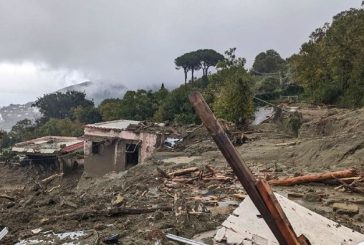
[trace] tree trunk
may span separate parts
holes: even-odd
[[[188,70],[186,69],[184,69],[185,79],[185,86],[187,84],[187,80]]]
[[[191,81],[194,82],[194,69],[191,69]]]
[[[315,174],[310,174],[302,176],[283,178],[285,179],[272,180],[268,183],[274,186],[289,186],[297,184],[312,182],[320,182],[332,179],[343,178],[358,176],[358,172],[354,169],[348,169],[340,171],[323,173]]]
[[[208,72],[209,66],[208,68],[208,65],[205,69],[205,75],[207,78]]]

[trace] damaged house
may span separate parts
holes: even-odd
[[[49,169],[58,170],[58,169],[62,172],[72,169],[78,165],[83,163],[83,159],[82,152],[84,147],[84,143],[83,139],[72,137],[50,136],[40,137],[42,138],[33,139],[28,141],[22,142],[16,144],[12,147],[12,151],[18,154],[26,157],[22,160],[22,164],[26,164],[33,165],[41,169]]]
[[[107,173],[124,171],[133,166],[138,164],[142,164],[154,151],[154,150],[162,145],[165,139],[165,134],[163,131],[163,127],[154,124],[148,126],[138,121],[124,120],[115,120],[117,121],[112,121],[86,125],[84,133],[85,143],[85,147],[84,152],[85,156],[85,171],[87,176],[101,176]]]

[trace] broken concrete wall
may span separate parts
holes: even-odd
[[[115,147],[113,143],[107,142],[100,143],[100,149],[99,153],[92,153],[92,147],[93,141],[91,140],[85,140],[85,148],[84,152],[85,162],[84,167],[85,171],[88,176],[100,176],[110,172],[114,171],[114,155]]]
[[[106,130],[102,130],[90,128],[85,128],[85,136],[97,136],[103,138],[117,138],[127,140],[137,141],[141,141],[142,142],[140,152],[141,150],[140,157],[140,161],[142,162],[153,153],[156,148],[162,144],[162,140],[161,137],[155,134],[143,132],[137,133],[138,132],[126,131]]]
[[[112,130],[103,130],[92,128],[85,128],[85,170],[88,176],[100,176],[110,172],[116,171],[116,172],[125,170],[127,168],[126,163],[126,144],[138,144],[139,150],[139,163],[143,163],[154,151],[161,143],[162,137],[155,134],[143,132],[122,131]],[[96,141],[100,142],[100,151],[98,154],[92,153],[92,141]]]

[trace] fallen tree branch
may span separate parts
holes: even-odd
[[[172,211],[174,207],[170,206],[160,206],[162,207],[148,208],[130,208],[120,207],[102,210],[83,210],[75,212],[62,215],[54,216],[47,219],[47,222],[52,222],[58,220],[84,220],[89,218],[102,216],[107,217],[111,217],[121,215],[123,214],[132,215],[154,212],[158,210],[165,211]]]
[[[337,178],[334,178],[341,183],[342,187],[347,190],[355,193],[362,193],[362,191],[354,186],[352,186]]]
[[[63,175],[63,173],[59,173],[61,174],[55,174],[48,177],[40,181],[42,184],[46,184],[59,177],[62,177]]]
[[[157,170],[160,175],[165,178],[169,179],[172,177],[170,175],[165,172],[165,171],[158,167],[157,166]]]
[[[350,185],[351,186],[357,186],[357,184],[364,181],[364,177],[362,176],[360,176],[360,178],[353,181]]]
[[[182,183],[190,183],[194,181],[199,179],[199,177],[194,177],[192,178],[173,178],[172,180],[173,182]]]
[[[213,177],[204,177],[203,180],[208,181],[229,181],[233,180],[232,178],[224,176],[217,176]]]
[[[341,183],[340,181],[346,182],[344,183],[348,184],[354,184],[361,181],[362,177],[358,176],[359,177],[355,176],[357,177],[352,177],[344,178],[336,179],[338,178],[323,181],[323,183],[330,185],[341,185]]]
[[[277,186],[289,186],[297,184],[313,182],[319,182],[331,179],[335,179],[352,177],[359,175],[355,169],[348,169],[346,170],[331,172],[316,174],[310,174],[302,176],[294,177],[290,177],[282,179],[274,180],[269,181],[269,184]]]
[[[0,194],[0,198],[2,198],[7,199],[11,201],[15,201],[15,198],[12,197],[4,194]]]
[[[275,146],[290,146],[295,145],[299,143],[298,141],[293,141],[295,142],[287,142],[275,144]]]
[[[199,168],[195,167],[191,167],[189,168],[178,170],[169,174],[171,176],[179,176],[195,172],[199,171]]]
[[[47,190],[47,193],[49,193],[55,190],[60,188],[61,186],[62,185],[58,185],[51,188],[52,189]]]

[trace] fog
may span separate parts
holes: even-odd
[[[155,0],[151,1],[129,0],[118,1],[114,0],[64,0],[60,1],[38,0],[0,1],[0,106],[12,103],[24,103],[45,93],[54,91],[65,86],[89,80],[115,81],[131,89],[158,86],[163,82],[171,89],[183,81],[183,71],[177,71],[174,66],[174,59],[185,52],[201,48],[212,48],[222,53],[230,47],[237,47],[238,55],[247,57],[249,67],[259,52],[269,49],[276,49],[283,57],[287,57],[298,51],[301,44],[307,40],[310,33],[316,28],[331,20],[334,15],[351,7],[359,7],[362,1],[346,0],[308,0],[302,1],[280,0],[231,0],[227,1],[211,0]]]

